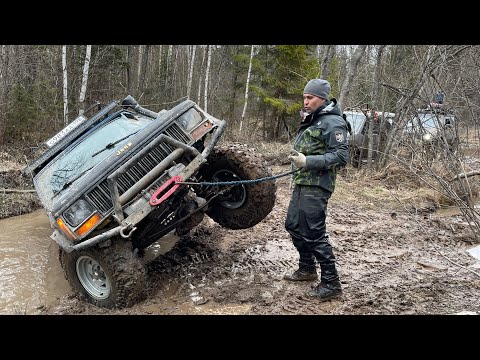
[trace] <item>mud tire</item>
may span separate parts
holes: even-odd
[[[275,179],[261,182],[243,185],[244,189],[244,196],[243,203],[239,206],[235,208],[229,208],[222,205],[222,201],[217,198],[210,203],[206,214],[223,227],[231,229],[242,229],[249,228],[257,224],[265,218],[272,210],[275,202],[276,194],[276,186]],[[220,171],[225,170],[236,175],[238,180],[252,180],[272,176],[271,170],[266,162],[260,154],[256,153],[254,149],[248,147],[242,144],[231,143],[229,144],[217,146],[212,152],[208,158],[208,162],[204,167],[202,175],[207,181],[215,181],[214,174]]]
[[[131,242],[119,238],[117,239],[112,239],[112,245],[105,248],[99,248],[96,246],[82,250],[68,253],[61,249],[59,251],[59,259],[66,278],[76,295],[90,303],[98,307],[105,308],[121,308],[130,307],[145,297],[146,293],[146,271],[144,266],[136,254],[132,252]],[[110,292],[107,298],[101,299],[90,294],[82,284],[79,279],[76,268],[77,260],[85,256],[91,258],[99,264],[110,284]]]

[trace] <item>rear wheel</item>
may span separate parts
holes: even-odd
[[[99,307],[112,308],[118,308],[129,307],[143,298],[146,284],[145,268],[137,255],[132,252],[131,242],[121,239],[114,239],[112,245],[106,248],[93,247],[68,253],[60,249],[59,258],[67,280],[76,294],[90,303]]]
[[[274,206],[276,194],[276,185],[274,179],[260,182],[241,184],[234,186],[214,199],[210,204],[207,213],[214,221],[227,228],[234,229],[240,229],[252,227],[264,219],[270,212]],[[257,153],[252,149],[240,144],[230,144],[216,147],[208,158],[208,162],[204,167],[202,171],[203,178],[210,182],[226,182],[258,179],[272,176],[271,170],[266,163],[261,155]],[[220,191],[223,186],[217,187]]]

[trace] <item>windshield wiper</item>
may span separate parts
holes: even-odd
[[[66,182],[63,185],[59,190],[53,190],[54,195],[50,198],[52,199],[55,197],[64,190],[68,188],[70,186],[77,180],[87,172],[93,168],[94,166],[91,167],[85,170],[78,175],[74,178],[73,179]]]
[[[106,145],[105,147],[98,151],[91,155],[94,157],[99,154],[108,149],[112,149],[113,148],[119,143],[132,136],[138,132],[139,130],[136,131],[120,139]]]

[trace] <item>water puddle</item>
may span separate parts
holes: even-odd
[[[0,314],[39,314],[39,308],[51,305],[57,298],[70,293],[70,287],[64,276],[58,260],[58,245],[50,239],[51,231],[50,224],[44,210],[40,209],[32,213],[0,220]]]

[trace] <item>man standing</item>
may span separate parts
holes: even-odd
[[[312,79],[306,84],[303,95],[304,103],[304,118],[297,133],[290,158],[295,167],[302,170],[295,173],[294,180],[295,186],[291,197],[285,223],[285,227],[291,236],[294,245],[299,253],[299,268],[295,271],[284,276],[284,280],[295,281],[312,281],[318,279],[316,268],[316,261],[320,265],[321,275],[321,281],[306,294],[322,301],[340,296],[342,292],[332,247],[328,240],[326,229],[327,203],[335,188],[337,167],[344,166],[348,162],[347,127],[346,122],[341,115],[341,111],[335,99],[327,100],[332,86],[327,80],[319,79]]]

